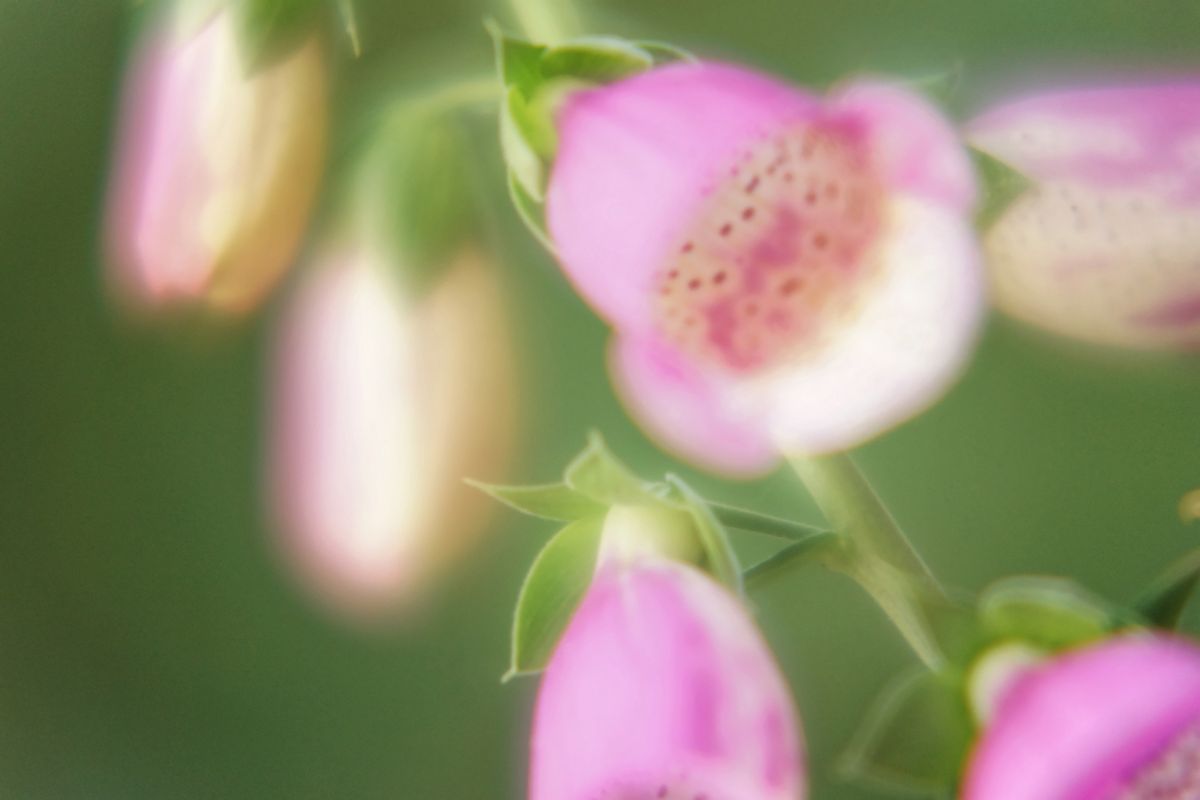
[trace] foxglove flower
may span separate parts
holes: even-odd
[[[499,478],[511,446],[514,411],[511,356],[501,294],[490,265],[472,250],[463,250],[419,297],[403,289],[391,261],[372,248],[348,246],[328,252],[294,298],[278,341],[269,460],[270,499],[283,551],[322,598],[337,608],[361,616],[410,609],[424,595],[430,580],[482,533],[487,500],[463,483],[464,476]]]
[[[148,33],[132,63],[125,94],[118,156],[112,180],[108,226],[110,280],[120,297],[137,308],[197,307],[218,312],[241,312],[255,306],[288,265],[304,230],[321,171],[327,121],[327,82],[324,49],[315,33],[273,62],[253,69],[244,62],[235,11],[231,4],[197,22],[185,13],[164,16]]]
[[[999,697],[994,716],[970,758],[962,797],[966,800],[1186,800],[1200,796],[1200,648],[1181,640],[1152,635],[1133,635],[1109,640],[1026,669]]]
[[[823,99],[742,68],[705,63],[670,65],[568,97],[558,115],[558,148],[546,195],[547,224],[564,269],[580,292],[617,331],[610,360],[615,383],[632,411],[664,444],[695,461],[731,473],[753,473],[771,465],[781,450],[814,453],[848,448],[905,419],[937,399],[958,372],[973,341],[982,305],[982,282],[970,216],[977,195],[971,166],[951,127],[925,102],[900,87],[869,81],[850,83]]]
[[[789,691],[764,641],[738,600],[704,573],[688,565],[646,553],[626,561],[604,553],[593,582],[562,638],[543,677],[536,708],[532,741],[531,800],[798,800],[806,795],[802,748]]]
[[[969,137],[976,146],[1021,171],[1034,182],[1032,188],[1014,202],[987,233],[984,242],[996,303],[1010,314],[1048,330],[1090,342],[1135,347],[1195,347],[1200,344],[1200,82],[1189,82],[1038,93],[988,110],[968,125]]]

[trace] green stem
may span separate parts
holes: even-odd
[[[830,524],[842,536],[841,549],[830,565],[855,579],[878,603],[920,658],[931,668],[939,666],[943,659],[934,630],[934,618],[953,607],[944,591],[912,546],[868,482],[848,455],[837,454],[817,457],[793,457],[789,459],[796,473],[806,486]]]
[[[512,8],[523,31],[530,40],[543,44],[556,44],[574,36],[581,30],[581,24],[571,0],[510,0]]]
[[[779,577],[798,565],[822,559],[838,541],[838,535],[831,531],[818,531],[783,548],[773,555],[747,569],[743,574],[743,580],[749,588],[761,588],[766,585],[773,579]]]
[[[815,534],[826,532],[823,527],[800,523],[738,507],[709,502],[708,505],[720,522],[727,527],[766,535],[795,542],[806,541]]]

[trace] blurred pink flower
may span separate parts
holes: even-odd
[[[688,565],[648,554],[625,563],[603,556],[594,581],[563,636],[541,681],[532,736],[531,800],[640,800],[654,798],[689,800],[798,800],[806,795],[803,748],[789,691],[767,646],[739,601],[707,575]]]
[[[503,297],[491,266],[472,250],[464,250],[418,299],[402,289],[394,265],[367,249],[349,247],[326,254],[292,301],[277,344],[269,459],[270,500],[284,552],[321,597],[337,608],[362,617],[412,608],[447,563],[479,538],[491,503],[463,482],[464,477],[500,479],[512,445],[515,410],[513,367]]]
[[[199,307],[221,312],[244,312],[255,305],[288,266],[304,229],[322,168],[327,124],[326,58],[316,33],[276,61],[251,71],[242,57],[234,9],[226,7],[198,21],[185,12],[165,15],[151,26],[131,64],[124,99],[118,154],[112,179],[108,225],[110,280],[122,299],[139,308]]]
[[[967,127],[972,143],[1031,177],[1036,185],[1008,209],[984,238],[996,303],[1012,315],[1057,333],[1097,343],[1141,347],[1195,347],[1200,345],[1200,81],[1040,93],[988,110]]]
[[[1000,697],[995,716],[977,744],[969,763],[962,797],[966,800],[1180,800],[1200,797],[1200,648],[1183,640],[1149,635],[1130,635],[1072,652],[1026,670]]]
[[[933,402],[957,375],[973,343],[984,299],[971,215],[977,193],[971,166],[951,127],[923,100],[899,87],[868,81],[847,84],[824,99],[738,67],[703,63],[669,65],[610,85],[571,95],[558,116],[559,146],[547,192],[547,222],[563,266],[580,292],[617,331],[610,364],[617,388],[635,415],[665,445],[701,464],[731,473],[753,473],[773,465],[779,451],[821,452],[848,448],[887,429]]]

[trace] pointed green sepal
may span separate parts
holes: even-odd
[[[600,434],[592,431],[585,448],[568,466],[564,474],[565,483],[574,490],[604,505],[658,503],[663,499],[661,487],[642,480],[633,473],[612,454]]]
[[[1174,629],[1178,627],[1185,611],[1200,581],[1200,549],[1186,555],[1174,563],[1143,592],[1134,605],[1137,612],[1151,625],[1166,629]]]
[[[707,503],[681,479],[673,475],[667,475],[667,483],[669,487],[667,498],[686,511],[692,518],[704,558],[703,567],[718,580],[739,595],[743,590],[743,581],[741,568],[727,531]]]
[[[523,513],[547,519],[569,522],[587,518],[601,518],[606,512],[608,507],[563,483],[526,486],[501,486],[469,480],[466,482],[514,509]]]
[[[994,224],[1015,201],[1035,185],[1031,179],[1007,163],[979,149],[972,147],[969,149],[982,189],[982,199],[976,214],[976,227],[984,233]]]
[[[572,522],[552,537],[535,559],[520,590],[513,623],[510,667],[503,680],[538,672],[544,669],[569,621],[590,584],[595,567],[602,528],[602,517],[593,517]]]
[[[899,678],[881,694],[842,758],[840,770],[847,778],[937,797],[952,797],[959,780],[960,769],[972,735],[971,719],[958,682],[939,673],[921,670]]]
[[[998,581],[981,594],[978,605],[979,622],[984,635],[989,641],[1012,640],[1024,641],[1051,652],[1084,644],[1101,638],[1132,621],[1132,616],[1067,579],[1045,576],[1018,576]]]

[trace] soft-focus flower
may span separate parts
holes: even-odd
[[[565,632],[541,681],[532,736],[531,800],[798,800],[806,795],[803,748],[789,691],[766,644],[738,599],[695,567],[647,553],[633,555],[627,547],[604,553],[593,582]]]
[[[618,331],[611,358],[616,385],[633,412],[666,445],[696,461],[727,472],[755,472],[773,464],[779,450],[817,452],[848,448],[909,417],[938,397],[958,372],[973,341],[982,305],[982,281],[970,217],[977,193],[970,164],[952,129],[927,103],[898,86],[868,81],[850,83],[824,99],[741,68],[705,63],[672,65],[568,97],[558,116],[558,149],[547,191],[546,219],[563,266],[581,293]]]
[[[324,598],[349,612],[366,613],[408,608],[427,587],[428,581],[481,533],[488,504],[483,496],[463,483],[464,476],[498,479],[511,447],[515,417],[511,352],[501,292],[492,267],[475,251],[465,248],[418,298],[403,290],[392,263],[370,248],[347,247],[330,251],[302,286],[284,322],[277,348],[269,467],[273,506],[283,550]]]
[[[192,306],[223,312],[242,312],[254,306],[288,266],[305,226],[322,167],[327,120],[327,81],[324,51],[316,33],[276,60],[253,70],[245,62],[237,31],[236,10],[228,5],[198,25],[185,14],[167,15],[150,28],[131,66],[125,93],[118,156],[112,180],[108,226],[110,280],[122,298],[141,308]]]
[[[1139,347],[1194,347],[1200,344],[1200,82],[1195,82],[1042,93],[1004,104],[985,112],[967,127],[972,143],[1029,176],[1035,185],[1011,205],[986,235],[984,242],[996,303],[1010,314],[1057,333],[1097,343]]]
[[[967,800],[1189,800],[1200,797],[1200,648],[1183,640],[1149,635],[1131,635],[1103,642],[1027,669],[1006,690],[969,763],[962,796]]]

